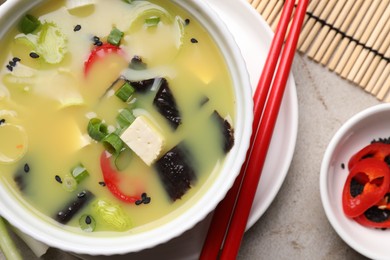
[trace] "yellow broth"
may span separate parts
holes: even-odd
[[[60,63],[50,64],[41,57],[35,59],[30,57],[33,47],[20,40],[22,35],[15,26],[1,41],[2,50],[0,54],[0,119],[6,120],[0,125],[1,155],[8,155],[16,159],[12,162],[0,162],[1,180],[31,211],[56,224],[52,217],[82,190],[89,190],[95,195],[94,200],[72,218],[67,228],[79,230],[79,217],[87,213],[96,220],[96,231],[119,231],[94,212],[93,203],[100,198],[122,209],[132,224],[127,228],[134,231],[147,229],[157,223],[168,219],[192,202],[217,174],[225,155],[221,148],[220,133],[210,116],[214,110],[234,124],[234,99],[231,79],[223,57],[212,38],[194,17],[168,1],[136,1],[131,4],[118,0],[110,1],[98,0],[95,5],[68,11],[64,1],[47,1],[30,12],[42,22],[54,23],[66,39],[66,53]],[[115,119],[121,109],[128,105],[111,94],[105,92],[127,67],[131,58],[137,54],[147,65],[147,75],[139,75],[140,79],[157,76],[166,78],[182,117],[182,124],[174,131],[152,104],[156,89],[137,95],[136,107],[133,111],[136,116],[144,115],[152,120],[164,134],[166,143],[164,153],[185,139],[196,165],[196,179],[191,188],[182,198],[172,202],[168,196],[154,168],[148,166],[132,152],[125,154],[125,169],[117,172],[121,181],[119,187],[122,192],[129,195],[144,192],[152,199],[149,204],[134,205],[120,201],[101,183],[103,179],[99,158],[104,149],[102,144],[90,139],[87,133],[88,120],[92,117],[102,118],[110,127],[116,127]],[[114,54],[107,55],[94,64],[86,77],[84,74],[84,64],[93,48],[92,36],[98,36],[103,43],[114,26],[125,33],[120,46],[126,55]],[[73,166],[83,163],[90,174],[70,193],[55,179],[55,175],[63,180]],[[159,25],[151,27],[145,26],[144,19],[154,15],[161,17]],[[17,174],[26,175],[25,188],[21,191],[14,179]],[[15,56],[20,58],[11,71],[7,67]],[[205,95],[210,100],[203,106],[199,105]],[[81,25],[81,30],[74,31],[75,25]]]

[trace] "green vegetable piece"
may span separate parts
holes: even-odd
[[[0,248],[6,259],[20,260],[24,259],[23,258],[21,254],[13,240],[9,232],[8,226],[6,220],[1,217],[0,218]]]
[[[99,142],[108,134],[108,130],[107,125],[103,123],[103,121],[97,118],[92,118],[89,122],[87,128],[88,133],[91,138]]]
[[[89,173],[85,167],[81,164],[79,164],[71,170],[71,173],[74,179],[79,183],[87,177],[89,176]]]
[[[63,59],[67,51],[67,41],[66,37],[56,25],[52,23],[44,23],[38,40],[37,51],[44,59],[47,63],[52,64],[56,64],[60,63]]]
[[[129,82],[125,82],[117,91],[116,89],[115,95],[119,98],[124,102],[127,102],[131,96],[135,91],[134,87],[131,86]]]
[[[132,0],[121,0],[124,2],[130,4],[134,1]]]
[[[120,112],[116,118],[117,121],[121,129],[126,128],[135,120],[135,116],[133,114],[131,109],[129,108],[125,108]]]
[[[107,39],[108,43],[113,44],[111,45],[119,46],[120,44],[120,42],[124,34],[123,32],[118,29],[114,27],[111,31]]]
[[[41,24],[41,23],[35,16],[28,14],[26,14],[21,20],[19,24],[19,29],[21,33],[28,34],[34,32]]]
[[[82,215],[79,220],[79,224],[81,229],[86,232],[93,232],[95,230],[96,226],[96,222],[94,218],[92,216],[88,215]]]
[[[62,179],[62,185],[65,190],[71,192],[75,190],[77,188],[78,184],[75,178],[72,176],[68,174]]]
[[[133,153],[131,149],[127,147],[126,147],[120,151],[120,153],[115,156],[115,160],[114,161],[116,169],[120,171],[123,170],[130,164]]]
[[[93,208],[97,213],[106,223],[110,225],[114,228],[119,231],[125,231],[129,229],[133,226],[131,221],[129,217],[127,216],[119,205],[115,205],[109,202],[102,199],[99,199],[93,204]]]
[[[119,154],[123,147],[123,142],[118,135],[114,133],[110,133],[110,134],[103,138],[102,142],[105,148],[109,153],[114,154]]]
[[[152,16],[150,17],[145,19],[145,23],[147,27],[152,27],[157,26],[160,21],[160,17],[156,16]]]

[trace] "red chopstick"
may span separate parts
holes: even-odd
[[[251,146],[248,151],[246,159],[234,184],[227,194],[224,200],[220,202],[215,211],[209,229],[200,257],[201,260],[210,259],[235,259],[239,249],[246,226],[265,160],[279,111],[294,56],[297,43],[309,0],[300,0],[298,4],[282,54],[280,55],[288,26],[294,6],[295,0],[286,0],[265,64],[254,95],[254,117],[251,140]],[[278,67],[276,74],[274,72],[277,65]]]

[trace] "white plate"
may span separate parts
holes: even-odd
[[[344,163],[346,167],[351,156],[370,143],[374,139],[389,137],[390,122],[388,119],[390,115],[390,104],[385,103],[369,107],[356,114],[344,123],[335,134],[329,144],[325,152],[321,166],[320,185],[321,198],[325,212],[330,223],[341,238],[356,251],[371,259],[389,259],[389,252],[390,234],[389,230],[384,231],[380,229],[369,228],[361,225],[352,219],[348,218],[344,213],[342,203],[342,192],[349,172],[347,168],[343,169],[340,164]]]
[[[266,210],[274,199],[280,188],[287,174],[292,158],[294,152],[298,126],[298,104],[295,84],[291,73],[276,125],[274,134],[256,195],[248,223],[247,228],[251,227],[262,215]],[[226,24],[236,40],[241,50],[247,65],[253,89],[255,89],[263,67],[272,38],[273,33],[268,25],[254,9],[244,0],[204,0],[211,5]],[[182,235],[162,245],[136,253],[127,254],[123,256],[109,257],[111,259],[145,259],[150,259],[161,258],[173,260],[182,259],[198,259],[208,227],[211,215],[209,217]],[[84,258],[96,260],[106,258],[102,257],[81,256]]]

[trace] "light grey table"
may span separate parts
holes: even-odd
[[[298,135],[295,152],[287,177],[276,198],[266,212],[260,219],[245,235],[238,259],[340,259],[365,259],[341,240],[328,222],[321,204],[319,188],[319,177],[322,158],[328,143],[338,128],[349,118],[356,113],[380,102],[358,87],[344,80],[320,65],[313,62],[303,55],[297,54],[293,66],[293,72],[297,88],[299,107]],[[67,260],[78,259],[73,256],[55,249],[50,249],[41,259],[50,259]],[[16,242],[23,252],[25,259],[37,259],[34,255],[22,241],[15,236]],[[0,254],[0,259],[5,259],[3,255]],[[155,259],[162,259],[160,255]],[[0,0],[1,4],[5,0]]]

